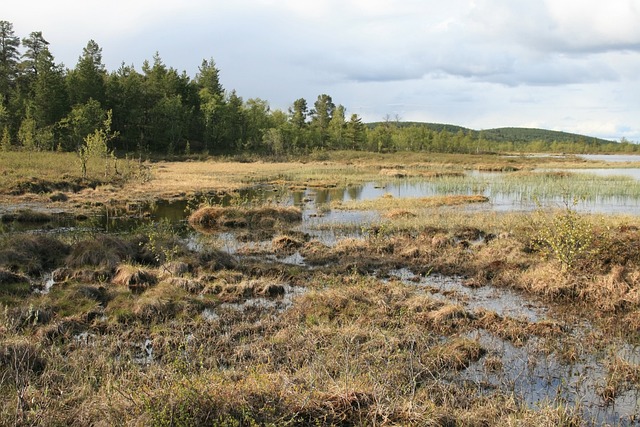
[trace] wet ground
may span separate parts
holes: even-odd
[[[461,381],[482,391],[503,390],[533,408],[545,402],[553,402],[579,408],[585,419],[597,424],[634,425],[640,422],[640,391],[631,385],[609,393],[607,389],[612,363],[616,361],[635,366],[640,364],[640,349],[633,343],[622,340],[611,341],[603,349],[589,345],[600,333],[597,326],[578,317],[567,315],[549,304],[512,290],[492,286],[470,287],[465,284],[465,278],[436,275],[417,276],[410,269],[397,269],[379,280],[398,280],[411,285],[444,302],[458,305],[471,316],[479,316],[486,311],[524,325],[537,324],[550,324],[562,331],[561,337],[531,336],[519,341],[503,338],[491,331],[479,328],[463,335],[477,341],[488,352],[450,381]],[[345,188],[319,189],[292,192],[280,187],[269,185],[252,189],[240,194],[241,199],[259,203],[271,202],[275,204],[295,205],[303,207],[303,222],[294,228],[329,246],[346,237],[362,237],[364,226],[380,218],[376,212],[346,212],[328,209],[332,201],[375,199],[387,193],[397,197],[422,197],[437,194],[432,184],[424,182],[394,181]],[[51,220],[40,223],[5,221],[2,226],[6,232],[28,231],[33,232],[64,233],[90,231],[120,232],[129,230],[146,222],[166,219],[183,230],[183,237],[190,242],[190,248],[198,248],[197,236],[186,225],[190,202],[182,201],[160,202],[141,208],[139,212],[116,212],[82,220],[59,213],[52,215]],[[208,321],[217,322],[221,312],[265,308],[287,310],[303,290],[284,283],[284,296],[277,298],[254,298],[238,303],[225,303],[213,309],[205,309],[201,316]],[[227,231],[217,235],[222,249],[239,258],[243,257],[241,249],[248,245],[236,233]],[[284,256],[270,254],[265,257],[268,262],[309,268],[300,252],[294,251]],[[488,209],[523,207],[520,200],[494,197]],[[140,344],[139,364],[153,363],[153,347],[148,340]],[[272,240],[250,242],[253,248],[263,246],[267,252]],[[627,201],[622,204],[635,212],[640,201]],[[216,202],[223,205],[231,203],[231,198],[220,197]],[[87,340],[91,337],[79,335],[77,340]],[[334,231],[327,224],[336,224]],[[11,210],[3,206],[5,214]],[[45,277],[46,286],[51,282]]]

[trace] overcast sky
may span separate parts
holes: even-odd
[[[221,0],[16,0],[3,2],[0,19],[13,23],[16,36],[25,37],[32,31],[42,31],[57,62],[73,69],[86,43],[92,38],[103,48],[103,62],[111,72],[123,62],[140,70],[142,63],[157,51],[165,64],[194,77],[203,59],[213,58],[221,72],[221,80],[226,90],[234,89],[245,99],[260,97],[268,101],[273,109],[287,109],[297,98],[306,98],[311,106],[319,94],[328,93],[336,103],[346,106],[347,114],[356,113],[366,121],[381,121],[386,115],[403,120],[448,123],[479,129],[510,126],[537,127],[585,134],[617,140],[623,137],[640,143],[640,0]]]

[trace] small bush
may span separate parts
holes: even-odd
[[[594,230],[592,224],[572,207],[568,206],[561,211],[551,214],[547,214],[541,210],[535,211],[533,227],[531,234],[532,247],[543,255],[559,262],[565,271],[573,268],[579,260],[583,260],[594,254]]]

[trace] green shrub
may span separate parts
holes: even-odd
[[[531,236],[532,247],[543,255],[559,262],[565,271],[574,268],[577,262],[586,259],[594,254],[595,235],[592,223],[585,217],[577,212],[573,206],[567,205],[564,209],[551,213],[547,213],[540,209],[535,212]]]

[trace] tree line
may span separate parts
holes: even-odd
[[[312,105],[303,98],[293,101],[287,111],[271,109],[267,100],[256,98],[244,99],[233,90],[225,90],[220,81],[220,72],[212,58],[203,60],[194,78],[164,64],[159,54],[144,62],[140,71],[123,63],[116,71],[108,71],[102,61],[102,49],[91,39],[84,48],[73,69],[56,62],[41,32],[33,32],[23,39],[15,35],[11,22],[0,20],[0,150],[50,150],[86,152],[91,144],[98,149],[167,155],[196,153],[227,154],[245,152],[276,155],[309,153],[313,151],[343,149],[384,152],[401,150],[468,153],[507,150],[524,151],[534,148],[544,151],[591,152],[600,150],[580,142],[556,144],[532,142],[513,147],[513,143],[488,140],[473,132],[450,132],[445,128],[437,130],[418,124],[403,127],[388,119],[373,126],[366,126],[357,114],[348,115],[345,106],[335,104],[330,95],[320,94]],[[608,147],[607,151],[635,151],[636,144],[626,144]]]

